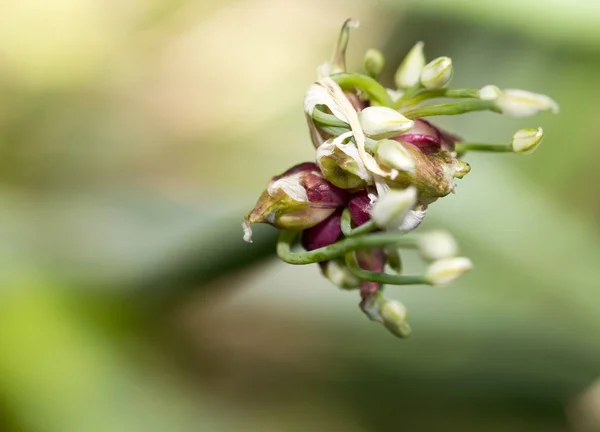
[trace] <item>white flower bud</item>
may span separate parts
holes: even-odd
[[[402,62],[396,72],[395,77],[395,81],[397,88],[401,89],[404,88],[409,88],[419,83],[421,73],[425,65],[425,57],[423,52],[424,42],[419,42],[414,45]]]
[[[536,129],[529,128],[520,130],[515,133],[513,137],[511,145],[514,152],[520,154],[529,154],[533,153],[540,143],[543,137],[543,129],[540,127]]]
[[[409,336],[411,332],[411,329],[407,322],[407,311],[404,305],[398,301],[385,299],[381,301],[379,305],[379,311],[383,324],[390,332],[399,337],[403,338]]]
[[[413,127],[414,122],[406,118],[401,114],[395,110],[391,108],[380,106],[370,106],[358,113],[360,124],[365,134],[369,137],[377,140],[396,136],[406,132]]]
[[[415,169],[415,163],[410,154],[404,147],[404,146],[397,141],[388,139],[379,141],[377,146],[376,155],[376,159],[381,163],[399,171],[414,173]]]
[[[360,287],[360,281],[342,264],[336,260],[331,260],[324,263],[323,272],[326,278],[333,284],[338,287],[345,289],[354,289]]]
[[[421,254],[425,259],[434,261],[455,256],[458,252],[458,246],[455,240],[451,234],[444,230],[433,230],[425,233],[421,236],[418,242],[418,247]]]
[[[440,89],[447,85],[452,78],[453,72],[452,60],[448,57],[440,57],[425,65],[420,77],[421,83],[424,87],[430,90]]]
[[[446,258],[435,261],[428,267],[425,273],[425,278],[427,282],[433,285],[445,285],[453,281],[469,270],[473,267],[471,260],[464,257],[457,257],[453,258]]]
[[[554,113],[558,113],[559,109],[558,104],[552,99],[546,95],[538,94],[523,90],[514,89],[505,90],[495,99],[497,108],[503,113],[516,117],[523,117],[530,116],[542,111],[550,110]]]
[[[398,229],[403,223],[408,213],[415,205],[417,201],[417,191],[415,187],[411,186],[403,190],[391,190],[377,200],[373,206],[372,217],[376,225],[381,228]]]
[[[486,86],[485,86],[479,90],[479,98],[483,100],[494,100],[498,98],[502,93],[502,91],[496,86],[492,85],[488,85]]]

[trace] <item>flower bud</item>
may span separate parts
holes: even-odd
[[[473,267],[471,260],[464,257],[456,257],[452,258],[443,258],[432,263],[427,269],[425,273],[425,280],[432,285],[445,285],[453,281],[469,270]]]
[[[383,325],[392,333],[398,337],[402,338],[410,336],[411,329],[407,322],[407,311],[403,304],[398,301],[384,299],[379,302],[379,313],[381,317]]]
[[[421,83],[426,89],[433,90],[440,89],[447,85],[451,79],[453,74],[452,60],[448,57],[440,57],[425,65],[420,77]]]
[[[420,77],[425,64],[425,57],[423,52],[424,42],[417,42],[409,52],[400,65],[395,74],[395,81],[397,88],[401,89],[405,88],[409,88],[419,83]]]
[[[397,229],[404,221],[408,213],[415,205],[417,201],[417,189],[411,186],[403,190],[396,190],[392,189],[378,199],[373,206],[372,217],[378,227],[382,228]]]
[[[433,231],[426,232],[419,238],[418,245],[419,252],[425,259],[434,261],[455,256],[458,252],[458,246],[455,240],[451,234],[444,230],[431,230]]]
[[[486,86],[485,86],[479,90],[479,98],[482,100],[494,100],[498,98],[502,93],[502,91],[496,86],[492,85],[488,85]]]
[[[456,168],[453,175],[456,179],[457,178],[461,179],[469,173],[471,169],[470,165],[468,163],[458,159],[457,163]]]
[[[366,71],[368,75],[375,79],[379,77],[385,65],[385,58],[382,52],[378,50],[374,49],[369,49],[365,55],[364,62],[364,66]]]
[[[352,196],[348,204],[348,208],[350,212],[352,221],[355,227],[360,226],[367,222],[371,219],[371,213],[373,205],[372,201],[367,191],[361,191]]]
[[[426,154],[414,145],[407,142],[400,142],[409,153],[415,164],[415,168],[414,173],[400,171],[395,178],[386,180],[389,185],[393,188],[405,188],[412,185],[416,187],[421,197],[428,198],[437,198],[445,196],[454,191],[455,187],[455,179],[454,174],[459,166],[458,161],[451,152],[445,151],[440,151],[436,153]]]
[[[342,234],[341,229],[341,217],[342,209],[340,208],[327,218],[321,222],[312,227],[308,228],[302,232],[302,246],[308,251],[309,251],[330,245],[338,241]]]
[[[414,173],[415,169],[415,164],[409,152],[398,142],[394,140],[386,139],[378,142],[376,152],[376,160],[380,163],[396,170]]]
[[[359,120],[364,133],[369,137],[376,140],[392,137],[406,132],[413,127],[414,122],[406,118],[397,111],[391,108],[380,106],[370,106],[358,113]]]
[[[341,260],[328,260],[330,261],[320,262],[322,274],[334,285],[343,289],[356,289],[360,287],[361,281],[355,277]]]
[[[512,89],[502,91],[495,101],[496,107],[501,113],[510,115],[516,117],[523,117],[530,116],[542,111],[550,110],[554,113],[558,113],[559,109],[558,104],[552,99],[546,95],[538,94],[523,90]]]
[[[511,145],[514,152],[520,154],[530,154],[534,152],[540,143],[543,137],[543,129],[540,127],[536,129],[529,128],[527,129],[522,129],[516,132],[513,137]]]
[[[281,229],[298,230],[309,228],[328,218],[339,207],[345,204],[349,198],[347,192],[336,187],[323,178],[316,164],[312,163],[303,163],[292,168],[281,175],[273,178],[259,199],[254,209],[246,215],[243,225],[245,240],[251,242],[251,232],[250,225],[254,223],[267,223]]]
[[[324,177],[335,186],[344,189],[362,189],[366,186],[371,177],[364,165],[361,159],[356,146],[352,143],[344,144],[341,143],[346,137],[342,135],[339,137],[325,141],[316,151],[316,161]]]

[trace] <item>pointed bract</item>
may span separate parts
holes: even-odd
[[[404,89],[412,87],[419,83],[420,77],[425,64],[425,57],[423,52],[424,44],[423,42],[417,42],[409,52],[400,65],[395,74],[395,82],[398,89]]]

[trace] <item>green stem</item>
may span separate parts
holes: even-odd
[[[379,105],[390,107],[392,107],[393,103],[385,88],[374,79],[366,75],[355,73],[341,73],[332,75],[329,77],[344,89],[355,88],[362,90],[366,93],[371,101],[375,102]]]
[[[341,229],[344,236],[349,237],[353,237],[362,235],[374,231],[377,227],[372,219],[360,226],[356,228],[352,228],[351,217],[350,211],[347,207],[342,213],[341,224]]]
[[[313,111],[312,116],[313,120],[320,126],[329,126],[341,128],[350,129],[349,125],[343,121],[331,114],[328,114],[315,107]]]
[[[413,119],[430,116],[455,115],[476,111],[485,111],[483,110],[497,111],[493,101],[483,100],[476,100],[472,101],[468,101],[457,103],[434,105],[409,110],[402,113],[406,118]]]
[[[312,251],[300,252],[291,252],[291,246],[299,232],[291,231],[282,231],[279,237],[277,245],[277,254],[281,260],[287,263],[295,265],[302,265],[315,263],[342,257],[349,252],[366,249],[383,247],[391,245],[411,247],[414,243],[414,238],[408,237],[404,234],[388,233],[375,233],[358,237],[347,238],[330,245]]]
[[[409,100],[397,100],[393,107],[398,109],[404,106],[413,106],[425,100],[436,98],[479,98],[479,90],[475,89],[440,89],[436,90],[426,90],[419,93]]]
[[[361,268],[358,263],[354,252],[348,252],[345,256],[347,266],[351,273],[358,278],[365,281],[377,282],[378,283],[390,285],[407,285],[428,284],[423,275],[393,275],[384,273],[369,271]]]
[[[456,143],[455,148],[456,152],[460,153],[464,153],[470,151],[495,152],[513,152],[513,147],[509,144],[493,144],[475,143],[471,143],[459,142],[461,143]]]

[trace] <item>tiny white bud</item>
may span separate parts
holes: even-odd
[[[421,73],[425,64],[425,57],[423,52],[424,42],[419,42],[414,45],[402,62],[396,72],[395,77],[395,81],[397,88],[401,89],[404,88],[409,88],[419,83]]]
[[[379,141],[377,146],[376,155],[377,161],[399,171],[414,173],[416,167],[413,159],[408,151],[404,146],[397,141],[388,139]]]
[[[420,77],[421,82],[424,87],[430,90],[440,89],[447,85],[451,79],[453,74],[453,69],[452,60],[448,57],[440,57],[425,65]]]
[[[364,62],[364,66],[367,74],[373,78],[377,79],[380,75],[385,65],[385,58],[382,52],[378,50],[374,49],[369,49],[365,55]]]
[[[381,228],[398,229],[403,223],[410,210],[415,206],[417,199],[417,190],[413,185],[408,188],[403,190],[390,190],[376,201],[373,207],[372,213],[372,217],[376,225]]]
[[[479,98],[483,100],[494,100],[498,98],[502,93],[502,92],[497,86],[491,85],[487,85],[485,86],[479,90]]]
[[[427,282],[433,285],[445,285],[453,281],[469,270],[473,267],[471,260],[464,257],[456,257],[452,258],[446,258],[435,261],[428,267],[425,273],[425,278]]]
[[[530,116],[542,111],[550,110],[554,113],[558,113],[559,109],[558,104],[552,99],[546,95],[538,94],[523,90],[513,89],[504,90],[495,100],[496,106],[502,113],[517,117],[523,117]]]
[[[520,154],[530,154],[534,152],[540,143],[543,137],[543,129],[540,127],[536,129],[529,128],[520,130],[515,133],[512,140],[511,144],[514,152]]]
[[[379,305],[379,311],[383,324],[390,332],[399,337],[406,337],[410,335],[411,329],[407,322],[407,311],[404,305],[398,301],[385,299],[381,301]]]
[[[397,111],[391,108],[380,106],[370,106],[359,112],[358,115],[361,126],[365,134],[369,137],[377,140],[396,136],[408,131],[413,127],[414,122],[405,117]]]
[[[433,230],[425,233],[420,238],[418,242],[418,247],[421,254],[425,259],[434,261],[455,256],[458,252],[458,246],[455,240],[451,234],[444,230]]]

